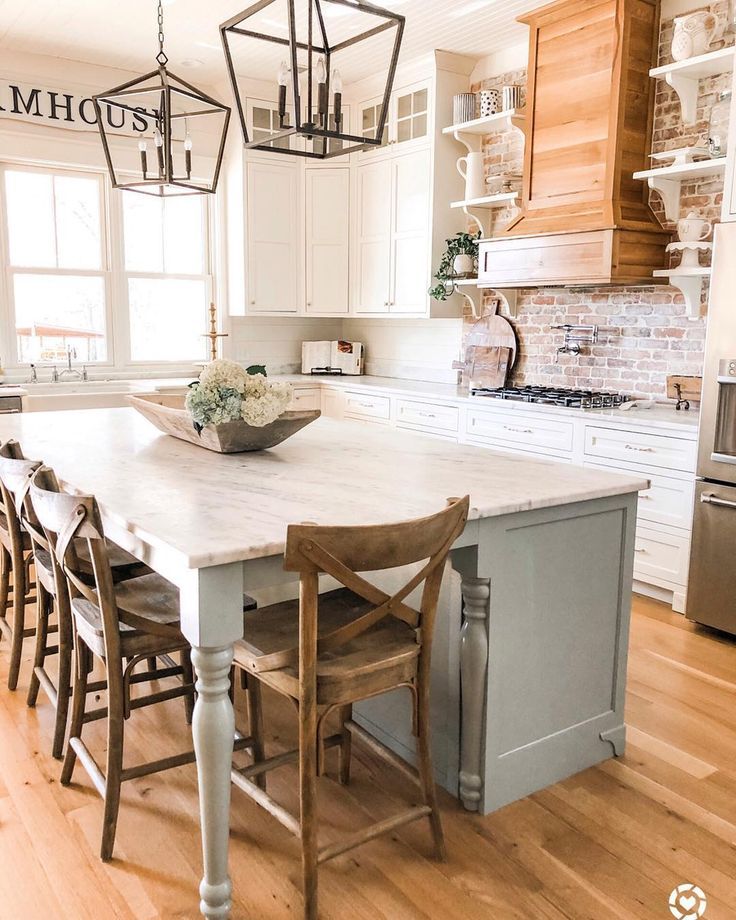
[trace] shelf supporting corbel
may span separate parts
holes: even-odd
[[[685,125],[693,125],[697,120],[697,109],[699,82],[697,78],[673,72],[666,74],[665,79],[667,83],[676,93],[680,101],[682,120]]]
[[[665,216],[668,221],[677,221],[680,210],[681,181],[659,177],[649,177],[648,181],[648,185],[650,189],[657,192],[660,196],[664,206]]]
[[[704,282],[710,277],[710,269],[694,269],[688,274],[678,273],[677,269],[654,271],[654,278],[667,278],[670,285],[681,291],[685,301],[687,318],[692,321],[698,320],[701,315],[701,299]]]

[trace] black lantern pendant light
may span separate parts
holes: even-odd
[[[236,100],[245,146],[278,153],[325,159],[382,144],[405,22],[404,17],[360,0],[260,0],[219,27],[231,84]],[[370,74],[385,74],[375,124],[363,134],[352,133],[343,112],[340,63],[352,54],[370,61]],[[238,77],[255,75],[242,73],[247,66],[255,66],[255,61],[260,68],[272,66],[274,83],[278,88],[278,108],[270,111],[248,105]],[[287,6],[283,23],[274,14],[274,3]],[[255,124],[255,112],[267,116],[268,124]]]
[[[158,0],[158,69],[93,97],[98,126],[113,187],[160,196],[215,193],[221,168],[231,109],[167,70],[168,58],[164,50],[163,13],[162,0]]]

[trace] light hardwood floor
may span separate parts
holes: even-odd
[[[321,916],[326,920],[412,920],[426,917],[447,920],[667,920],[669,891],[684,881],[699,884],[709,897],[705,920],[736,919],[736,641],[696,628],[664,606],[637,597],[632,633],[628,706],[629,746],[625,758],[608,762],[482,819],[463,812],[450,796],[441,796],[449,862],[433,863],[426,822],[411,826],[325,865],[320,872]],[[195,767],[133,781],[124,787],[115,859],[104,866],[97,858],[103,805],[81,768],[69,789],[58,785],[59,764],[49,756],[54,718],[42,694],[36,711],[24,706],[31,644],[26,647],[20,688],[13,695],[6,690],[7,642],[0,649],[0,915],[1,920],[76,920],[196,918],[200,861]],[[298,844],[287,832],[238,790],[233,790],[231,866],[235,892],[233,916],[237,920],[277,920],[300,917]],[[411,786],[356,744],[352,786],[345,790],[327,777],[320,780],[322,827],[329,838],[394,812],[397,800],[412,796]],[[172,703],[133,715],[127,735],[127,762],[174,753],[190,744],[182,706]],[[271,752],[291,742],[297,724],[293,714],[272,696],[265,698]],[[293,808],[296,772],[290,767],[272,774],[271,789]],[[92,746],[99,752],[105,747],[101,722],[88,726]]]

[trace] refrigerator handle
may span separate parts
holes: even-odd
[[[703,494],[701,497],[701,503],[709,504],[732,509],[736,509],[736,502],[725,500],[718,497],[712,494]]]

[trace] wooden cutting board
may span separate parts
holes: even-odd
[[[702,390],[703,378],[695,376],[682,376],[672,375],[667,377],[667,397],[670,399],[677,399],[677,393],[675,388],[678,383],[681,387],[682,399],[700,403],[702,396]]]
[[[480,387],[497,388],[503,386],[516,361],[518,350],[517,338],[513,327],[507,319],[496,314],[489,314],[484,316],[474,324],[464,338],[464,346],[463,361],[453,362],[453,367],[464,371],[471,386]]]

